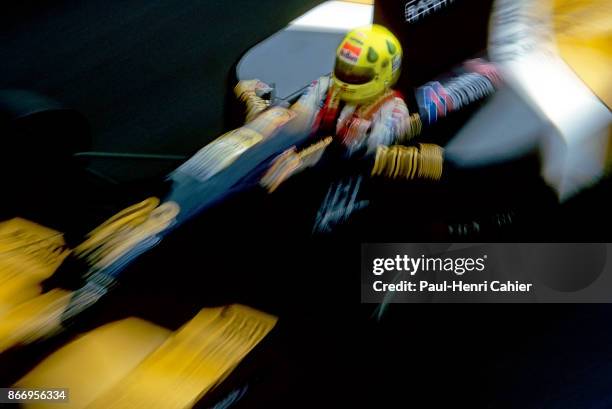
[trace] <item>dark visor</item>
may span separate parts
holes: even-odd
[[[359,67],[345,62],[340,59],[336,59],[336,62],[334,70],[334,74],[336,78],[345,83],[358,85],[367,83],[371,81],[374,77],[374,69],[367,67]]]

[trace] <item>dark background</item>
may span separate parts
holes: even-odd
[[[82,321],[80,331],[132,313],[174,329],[187,320],[200,306],[242,302],[280,315],[279,330],[254,361],[241,366],[258,380],[242,407],[440,407],[445,404],[483,408],[611,408],[609,386],[612,364],[612,331],[609,324],[611,309],[608,305],[394,305],[380,323],[372,319],[372,306],[359,304],[359,240],[347,235],[314,243],[280,235],[284,218],[268,225],[265,220],[249,221],[248,212],[229,226],[222,223],[232,211],[246,208],[239,199],[189,227],[182,236],[168,239],[159,251],[148,255],[131,268],[122,287]],[[233,66],[245,50],[278,30],[321,1],[121,1],[64,1],[4,3],[0,15],[0,88],[26,88],[51,96],[82,112],[90,120],[94,150],[125,151],[189,155],[223,131],[226,125],[226,97],[233,84]],[[566,238],[578,240],[610,240],[600,216],[607,213],[604,197],[610,182],[530,222],[535,224],[517,236],[523,241]],[[431,44],[415,33],[415,47],[408,47],[407,61],[422,61],[406,69],[418,77],[434,76],[456,62],[459,38],[436,49],[443,32]],[[97,161],[92,166],[123,182],[163,175],[176,165],[165,162]],[[74,334],[0,358],[3,380],[14,379]],[[466,19],[459,24],[467,35],[483,27]],[[296,196],[288,187],[287,200],[277,207],[287,210]],[[243,383],[238,370],[228,382]],[[468,54],[479,48],[472,43],[464,43]],[[401,225],[410,228],[410,219],[404,218]],[[482,17],[482,7],[475,15]]]

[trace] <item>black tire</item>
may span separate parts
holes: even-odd
[[[70,109],[51,99],[33,92],[21,90],[0,90],[0,195],[3,199],[0,205],[0,217],[4,218],[18,216],[35,218],[41,212],[61,205],[72,196],[80,166],[73,157],[74,153],[90,149],[91,137],[87,120],[77,111]]]

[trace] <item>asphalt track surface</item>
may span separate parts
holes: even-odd
[[[190,155],[224,130],[224,111],[226,94],[234,80],[233,67],[242,54],[251,47],[284,27],[292,20],[322,1],[318,0],[258,1],[236,0],[231,2],[218,0],[177,1],[163,0],[133,0],[127,1],[73,0],[37,1],[27,0],[10,5],[3,3],[0,15],[0,88],[28,89],[50,96],[85,114],[91,123],[93,138],[93,150],[100,151]],[[130,180],[162,173],[172,168],[173,164],[161,162],[107,161],[92,164],[120,180]]]

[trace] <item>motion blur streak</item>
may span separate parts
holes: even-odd
[[[534,2],[523,0],[498,0],[492,18],[489,51],[492,60],[499,64],[511,90],[499,93],[488,106],[476,115],[472,119],[447,147],[447,155],[461,166],[478,166],[512,159],[538,147],[542,157],[542,176],[557,192],[560,200],[564,200],[594,183],[603,175],[610,160],[609,149],[612,115],[601,98],[610,93],[611,80],[608,66],[594,63],[589,68],[589,76],[579,76],[558,51],[558,42],[563,41],[567,48],[568,36],[586,30],[554,31],[562,25],[552,23],[566,19],[564,1],[548,2]],[[588,32],[595,32],[597,36],[609,37],[612,30],[612,16],[608,13],[602,25],[602,18],[596,19],[597,27],[593,27],[588,13],[584,12],[573,16],[574,26],[590,27]],[[598,10],[605,4],[600,1],[572,2],[572,10]],[[612,49],[598,49],[596,62],[611,61]],[[592,91],[582,79],[594,76],[601,79]],[[525,102],[523,107],[513,107],[505,100],[518,98]],[[580,72],[585,73],[583,64]]]

